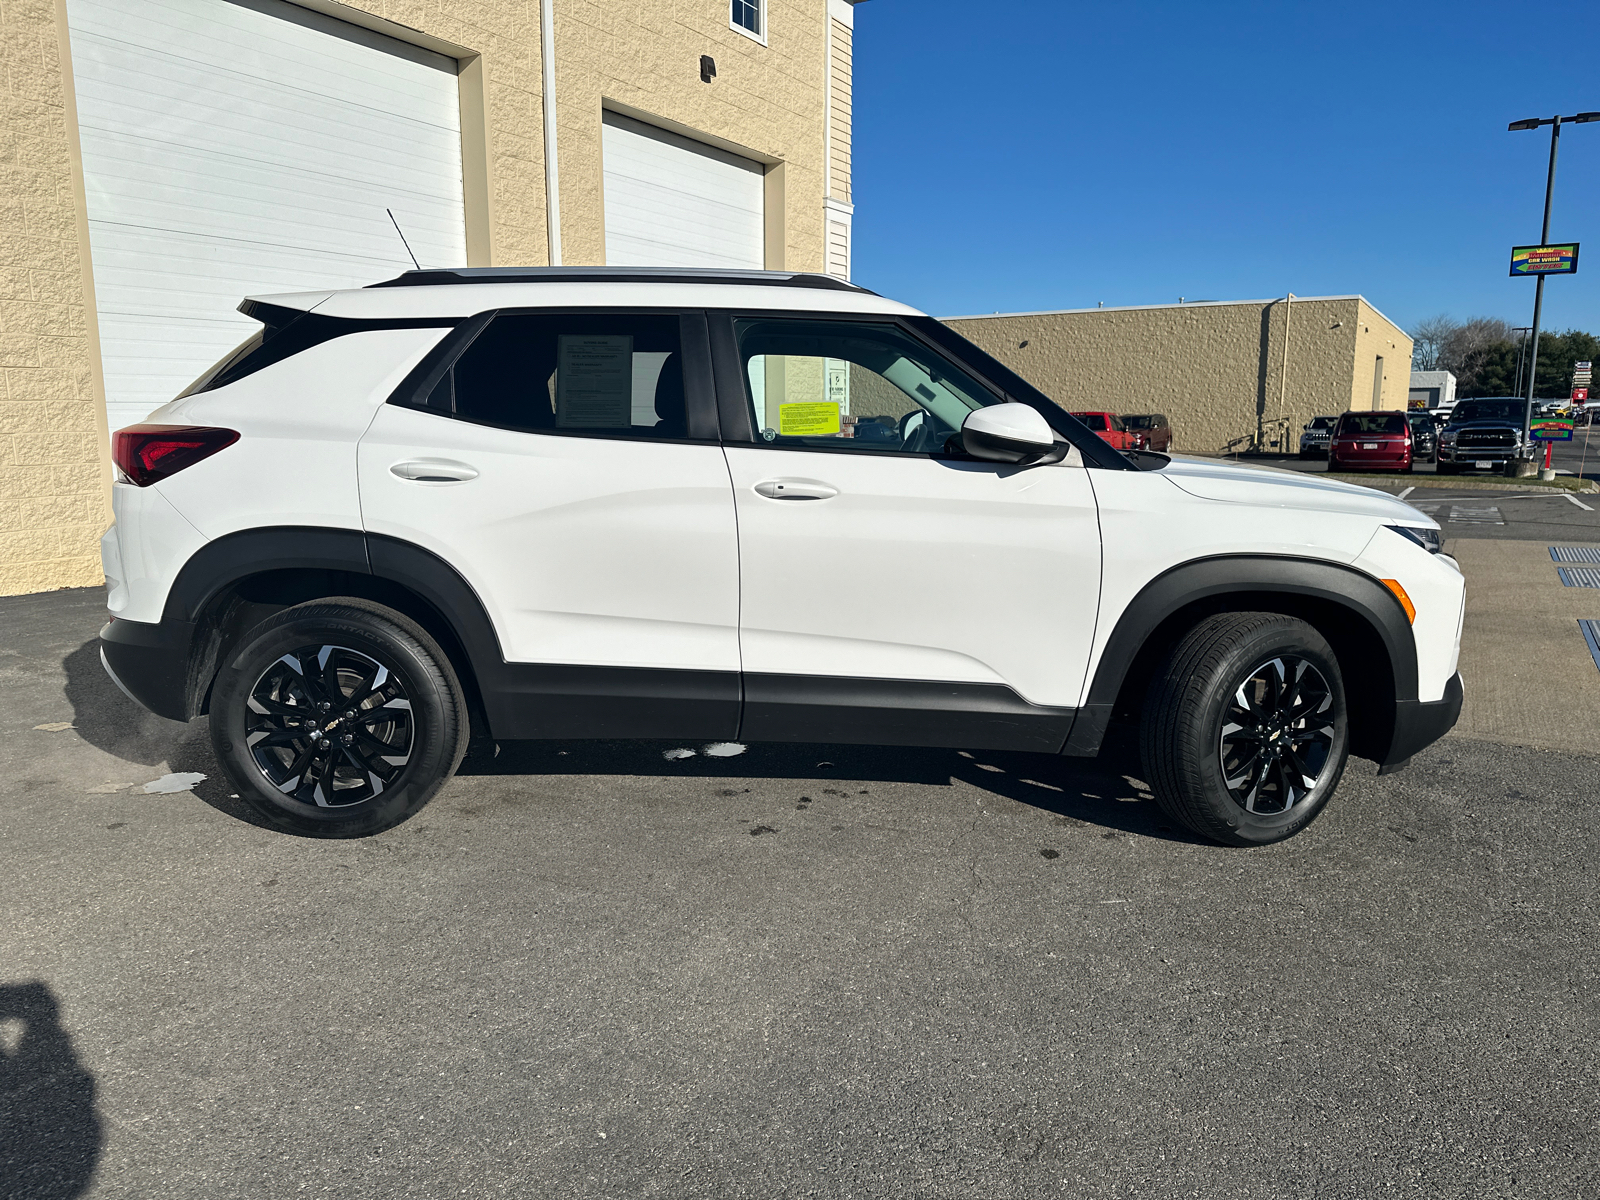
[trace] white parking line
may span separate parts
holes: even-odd
[[[1505,525],[1498,506],[1469,507],[1453,505],[1447,520],[1452,523],[1483,525]]]
[[[1402,500],[1402,501],[1415,490],[1415,486],[1408,486],[1397,495],[1397,499]]]
[[[1579,500],[1575,496],[1570,493],[1566,493],[1566,498],[1581,509],[1592,512],[1596,510]]]

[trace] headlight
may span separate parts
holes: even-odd
[[[1440,530],[1411,526],[1390,525],[1385,527],[1416,544],[1431,554],[1440,554],[1444,544],[1444,536]]]

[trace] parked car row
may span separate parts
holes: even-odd
[[[1168,418],[1163,414],[1130,414],[1120,415],[1104,411],[1070,413],[1118,451],[1143,450],[1165,453],[1172,452],[1172,434]]]
[[[1499,469],[1522,452],[1526,401],[1516,397],[1462,399],[1451,407],[1441,429],[1430,411],[1392,412],[1349,411],[1338,416],[1316,416],[1302,428],[1299,457],[1328,457],[1331,470],[1390,470],[1409,472],[1417,462],[1435,462],[1438,473],[1453,474],[1465,469]]]

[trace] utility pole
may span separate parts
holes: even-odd
[[[1587,123],[1600,120],[1600,112],[1585,112],[1568,117],[1558,115],[1548,119],[1527,119],[1510,123],[1507,131],[1533,130],[1548,124],[1552,128],[1543,219],[1540,246],[1549,245],[1551,214],[1560,130],[1563,123]],[[1533,407],[1545,276],[1541,273],[1536,280],[1536,293],[1528,357],[1529,363],[1523,432],[1523,447],[1526,454],[1531,449],[1531,422]]]

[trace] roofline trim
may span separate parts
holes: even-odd
[[[821,273],[787,272],[701,268],[648,267],[564,266],[556,267],[489,267],[412,270],[391,279],[366,286],[370,289],[380,288],[477,284],[580,283],[669,283],[774,286],[847,291],[876,296],[870,290]]]

